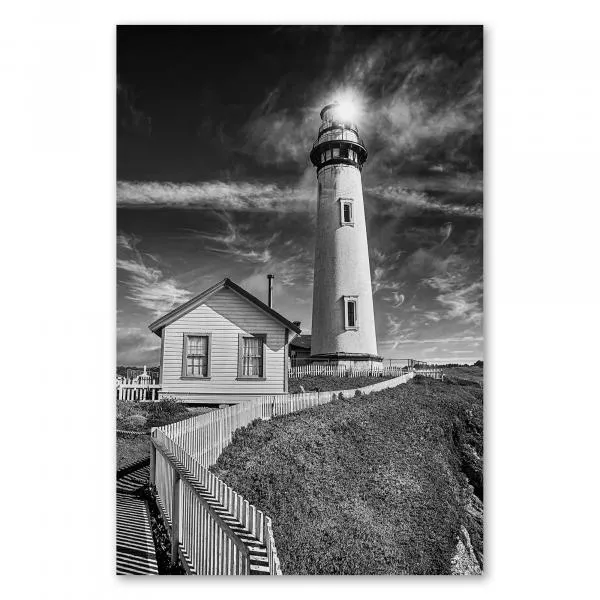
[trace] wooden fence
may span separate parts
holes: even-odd
[[[421,367],[413,369],[415,374],[429,377],[440,380],[444,380],[444,376],[442,368],[438,367]]]
[[[248,575],[253,573],[281,574],[273,537],[271,519],[194,460],[184,449],[159,430],[155,430],[152,437],[151,472],[151,481],[155,483],[160,507],[171,533],[171,562],[175,563],[178,557],[187,573],[195,575]]]
[[[411,367],[397,365],[366,369],[362,368],[349,368],[337,365],[324,363],[315,362],[309,364],[293,366],[288,369],[288,376],[291,378],[298,378],[310,376],[361,377],[367,376],[371,377],[377,377],[400,376],[411,371]]]
[[[151,480],[156,486],[159,505],[171,532],[173,564],[179,556],[188,574],[215,575],[242,575],[256,573],[281,574],[270,518],[246,500],[209,471],[208,467],[215,463],[223,450],[230,442],[235,431],[257,419],[268,419],[327,403],[339,396],[350,397],[355,395],[356,389],[332,392],[267,395],[159,428],[152,428]],[[409,380],[415,375],[411,372],[396,378],[383,381],[359,389],[365,394],[396,386]]]
[[[157,380],[149,380],[141,383],[133,379],[117,378],[116,388],[117,400],[138,401],[153,401],[158,400],[158,393],[161,387]]]

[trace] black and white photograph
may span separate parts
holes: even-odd
[[[117,149],[117,354],[116,377],[117,427],[116,573],[122,575],[480,575],[483,571],[483,349],[483,27],[478,25],[414,26],[215,26],[120,25],[116,33]]]
[[[498,600],[595,598],[599,529],[597,505],[598,424],[600,413],[594,376],[600,330],[597,276],[599,205],[595,190],[600,124],[596,18],[590,2],[431,0],[427,3],[353,2],[249,2],[24,0],[3,5],[0,20],[2,215],[2,468],[3,597],[27,600],[162,600],[197,595],[213,599],[359,600]]]

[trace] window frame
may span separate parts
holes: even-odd
[[[260,381],[266,380],[267,376],[266,354],[265,349],[267,345],[267,333],[240,333],[238,336],[238,369],[237,380]],[[252,338],[258,338],[262,339],[262,375],[243,375],[243,361],[244,339],[249,339]]]
[[[359,329],[358,311],[358,295],[353,295],[351,296],[344,296],[344,326],[345,330],[355,331]],[[354,310],[354,326],[349,325],[348,314],[348,306],[352,301],[355,307]]]
[[[340,197],[338,200],[340,204],[340,225],[354,227],[355,223],[354,198]],[[344,210],[345,206],[349,206],[350,214],[350,221],[345,221],[344,216]]]
[[[211,366],[212,344],[212,333],[208,332],[183,332],[183,345],[182,364],[181,379],[199,379],[206,380],[211,379]],[[196,375],[187,373],[188,351],[188,342],[190,337],[207,337],[207,375]]]

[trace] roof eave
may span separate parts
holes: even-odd
[[[207,299],[212,295],[224,287],[226,287],[237,293],[254,304],[270,316],[278,321],[291,331],[297,334],[301,334],[301,329],[270,307],[229,279],[225,278],[205,291],[167,313],[149,325],[149,329],[158,336],[162,338],[162,329],[182,316]]]

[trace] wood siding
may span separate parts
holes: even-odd
[[[225,288],[210,297],[201,305],[163,329],[162,384],[161,396],[169,395],[224,394],[251,394],[280,393],[284,391],[285,379],[285,327],[232,290]],[[196,333],[211,333],[211,377],[206,379],[182,379],[184,335]],[[264,364],[266,379],[253,381],[248,379],[238,380],[238,353],[239,335],[248,335],[257,333],[266,334],[267,338],[264,350]]]

